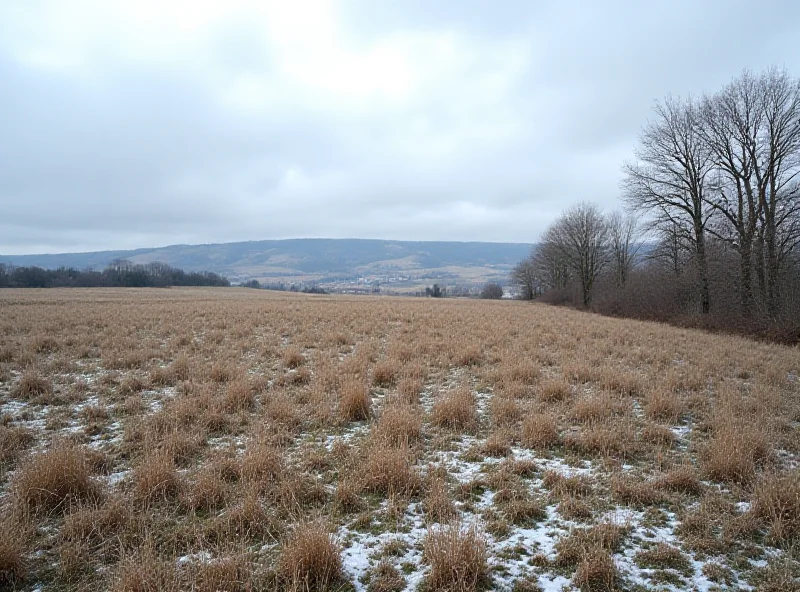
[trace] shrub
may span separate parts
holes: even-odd
[[[427,577],[426,584],[432,590],[440,590],[448,592],[466,592],[476,590],[488,579],[487,544],[485,538],[480,534],[475,526],[465,529],[459,523],[429,531],[424,539],[423,548],[423,558],[430,564],[430,572]]]
[[[25,511],[37,512],[58,509],[65,510],[69,503],[96,499],[100,494],[100,488],[91,477],[91,466],[85,450],[78,446],[67,444],[55,443],[51,449],[32,456],[21,466],[12,483],[12,489],[15,499]]]
[[[343,576],[341,554],[341,548],[334,538],[321,523],[305,523],[296,527],[289,538],[285,541],[277,562],[277,573],[288,589],[295,591],[319,591],[328,590],[334,584],[341,580]]]
[[[484,285],[481,291],[480,296],[481,299],[502,299],[503,295],[503,287],[496,283],[489,282]]]

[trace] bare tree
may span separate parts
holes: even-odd
[[[608,226],[604,217],[597,206],[587,203],[581,203],[569,209],[549,227],[544,236],[543,245],[550,249],[574,274],[580,285],[583,304],[587,306],[591,303],[594,285],[596,280],[609,261],[608,234]]]
[[[717,171],[714,177],[713,190],[706,193],[705,198],[720,217],[707,227],[710,233],[731,245],[740,256],[740,299],[743,312],[747,317],[753,314],[753,273],[752,266],[759,221],[763,211],[758,180],[759,156],[756,145],[756,138],[760,136],[764,120],[759,104],[759,85],[755,78],[746,73],[742,77],[730,84],[719,93],[703,100],[698,130],[712,151]]]
[[[510,276],[510,283],[519,289],[519,298],[526,300],[531,300],[541,293],[542,289],[542,283],[537,271],[533,251],[531,254],[516,265],[512,270]]]
[[[641,244],[638,240],[639,236],[636,219],[632,216],[625,216],[619,212],[614,212],[607,217],[609,243],[616,285],[621,288],[625,287],[628,278],[632,269]]]
[[[656,118],[643,129],[636,154],[637,162],[625,164],[623,186],[625,202],[634,210],[652,215],[658,227],[675,226],[691,240],[694,258],[699,271],[701,311],[707,315],[710,310],[709,279],[706,246],[706,235],[708,223],[714,211],[706,199],[714,163],[712,152],[699,133],[698,112],[691,101],[667,98],[663,103],[657,103],[655,109]]]
[[[548,240],[548,233],[551,231],[548,229],[543,236],[532,257],[532,262],[535,273],[542,283],[543,288],[553,290],[562,290],[566,289],[572,278],[572,271],[563,254],[554,241]]]

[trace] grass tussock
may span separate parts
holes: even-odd
[[[800,475],[795,472],[787,474],[772,474],[764,476],[757,485],[753,497],[751,510],[752,514],[766,526],[770,539],[784,546],[789,546],[800,540]]]
[[[341,548],[339,544],[322,523],[314,522],[297,525],[283,545],[277,563],[277,572],[286,589],[296,592],[321,592],[330,589],[343,578]]]
[[[414,466],[413,454],[406,446],[396,447],[379,443],[370,447],[367,452],[366,463],[364,467],[364,486],[369,491],[386,495],[412,493],[420,489],[421,479]]]
[[[764,428],[756,423],[742,419],[725,418],[716,422],[714,432],[701,457],[703,470],[709,479],[725,482],[747,483],[753,480],[759,467],[763,466],[769,458],[772,450],[768,435]]]
[[[375,436],[394,445],[410,444],[418,441],[422,435],[422,414],[420,409],[411,405],[401,403],[386,406],[375,426],[374,431]]]
[[[521,431],[521,441],[523,445],[531,449],[544,450],[552,449],[560,444],[560,436],[557,419],[554,414],[544,413],[537,413],[526,416],[522,422]]]
[[[19,381],[12,390],[12,396],[26,400],[36,397],[50,395],[53,391],[53,386],[51,381],[40,375],[35,369],[28,369],[22,376]]]
[[[437,426],[451,429],[469,431],[476,428],[478,419],[476,405],[476,397],[468,387],[464,386],[445,393],[434,404],[431,414],[431,422]]]
[[[342,385],[339,400],[339,408],[342,419],[346,421],[360,421],[369,419],[372,409],[372,400],[368,389],[364,383],[358,380],[348,380]]]
[[[78,446],[65,443],[60,443],[45,451],[31,456],[21,465],[12,482],[12,493],[14,501],[26,512],[38,513],[56,510],[64,511],[70,504],[88,501],[98,498],[101,494],[101,490],[97,482],[93,480],[90,460],[85,450]]]
[[[430,566],[430,571],[426,579],[427,586],[432,590],[440,590],[448,592],[467,592],[477,590],[488,578],[487,541],[474,526],[466,529],[459,524],[452,525],[430,530],[424,539],[423,548],[423,558]]]
[[[26,548],[26,539],[24,527],[8,518],[0,520],[0,589],[14,589],[25,577],[27,571]]]

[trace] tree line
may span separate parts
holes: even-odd
[[[595,204],[584,203],[571,207],[547,229],[531,255],[514,269],[511,279],[523,297],[581,305],[608,313],[752,331],[766,330],[784,332],[789,340],[800,336],[800,80],[781,70],[771,69],[759,74],[745,72],[719,91],[697,99],[668,97],[655,105],[653,118],[643,127],[632,161],[623,164],[622,199],[626,211],[605,216]]]
[[[63,267],[56,269],[45,269],[33,266],[22,267],[5,264],[0,264],[0,288],[42,288],[65,287],[159,287],[182,286],[230,286],[229,279],[211,272],[187,272],[160,262],[145,264],[134,264],[126,260],[114,260],[103,271],[85,270]]]

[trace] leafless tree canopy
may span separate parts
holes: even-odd
[[[746,71],[719,91],[697,99],[668,97],[655,105],[652,119],[644,125],[632,160],[623,164],[622,198],[630,213],[605,216],[588,202],[570,208],[545,232],[535,253],[515,273],[522,277],[524,268],[544,291],[574,292],[576,303],[649,317],[660,318],[698,314],[748,326],[797,326],[800,333],[800,82],[783,70],[771,69],[758,75]]]

